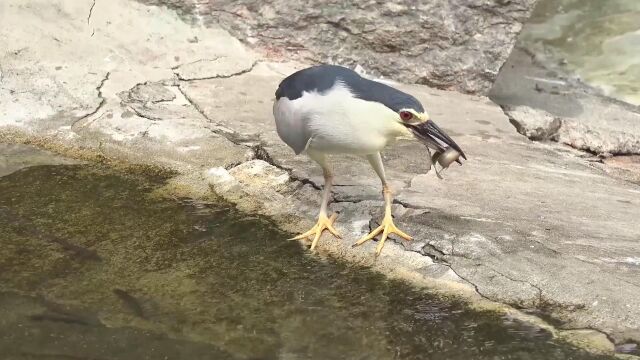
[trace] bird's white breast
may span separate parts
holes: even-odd
[[[338,82],[335,86],[323,93],[313,92],[304,92],[300,98],[293,100],[281,97],[274,105],[274,115],[280,137],[298,153],[297,146],[304,141],[304,148],[327,153],[371,154],[382,150],[388,142],[400,136],[407,136],[408,130],[398,122],[398,115],[393,111],[380,103],[364,100],[354,97],[347,87]]]

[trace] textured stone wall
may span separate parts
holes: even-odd
[[[257,47],[265,49],[274,55],[306,61],[335,63],[352,66],[360,65],[371,74],[409,83],[418,83],[444,89],[452,89],[468,93],[486,94],[496,78],[498,71],[507,58],[524,21],[528,18],[536,0],[427,0],[355,1],[318,0],[312,1],[286,0],[140,0],[146,3],[164,4],[177,9],[200,24],[219,23],[236,37]]]

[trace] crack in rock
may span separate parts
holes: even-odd
[[[239,133],[231,129],[224,127],[209,117],[206,113],[187,93],[179,84],[177,87],[178,91],[182,94],[188,103],[205,119],[215,127],[213,128],[207,127],[211,132],[224,138],[236,145],[243,146],[250,148],[255,144],[256,140],[249,135]]]
[[[176,100],[176,94],[167,88],[169,86],[174,87],[174,85],[167,85],[161,81],[157,82],[150,82],[149,81],[142,83],[138,83],[128,90],[120,92],[117,94],[125,103],[138,103],[145,104],[149,103],[156,104],[164,102],[170,102]]]
[[[72,123],[71,128],[75,127],[79,122],[90,117],[94,115],[104,106],[106,102],[106,98],[104,97],[102,93],[102,89],[106,82],[109,78],[111,73],[107,72],[105,76],[96,88],[97,93],[98,91],[98,96],[100,99],[100,101],[97,107],[92,111],[84,115]]]
[[[130,105],[126,107],[131,110],[138,116],[149,120],[154,121],[162,120],[162,118],[160,117],[152,116],[144,113],[136,108],[136,107]]]
[[[420,210],[428,209],[428,207],[416,205],[411,204],[405,201],[404,201],[394,198],[393,201],[394,204],[397,204],[403,206],[404,208]]]
[[[87,25],[90,25],[90,21],[93,13],[93,10],[96,4],[97,0],[93,0],[92,4],[89,10],[89,12],[87,18]]]
[[[202,62],[204,62],[208,61],[213,62],[219,59],[221,57],[215,57],[213,58],[209,58],[196,60],[191,62],[181,64],[171,67],[171,70],[175,72],[177,70],[181,67],[190,65]],[[185,80],[183,81],[187,81],[189,80]]]
[[[430,243],[426,243],[420,250],[419,253],[426,256],[430,257],[434,262],[442,264],[451,267],[451,264],[444,258],[449,255],[439,249],[434,245]]]
[[[468,279],[464,277],[450,265],[448,265],[451,270],[461,279],[473,287],[476,293],[481,297],[486,300],[494,302],[496,301],[492,299],[485,295],[481,292],[476,284],[472,282]]]
[[[538,303],[534,303],[534,306],[537,308],[541,306],[545,302],[543,298],[543,293],[541,288],[540,287],[525,280],[516,279],[505,274],[485,264],[482,265],[509,280],[515,282],[526,284],[530,286],[535,289],[538,293]]]
[[[214,133],[225,138],[236,145],[244,146],[250,148],[253,154],[252,159],[262,160],[275,167],[287,172],[291,180],[310,186],[317,190],[321,190],[323,188],[311,180],[294,175],[292,169],[288,168],[277,163],[271,156],[262,144],[254,144],[255,141],[249,141],[248,136],[229,129],[228,131],[222,131],[219,129],[209,129]],[[202,116],[214,125],[219,125],[207,116],[205,112],[187,93],[182,87],[178,85],[178,89],[190,105],[194,107]]]
[[[180,71],[183,67],[203,62],[214,62],[223,58],[221,57],[211,59],[203,59],[188,63],[175,66],[172,69],[178,80],[183,81],[195,81],[200,80],[221,79],[225,79],[230,78],[248,73],[252,71],[257,65],[257,64],[261,62],[257,60],[252,62],[251,65],[238,71],[232,72],[228,74],[217,74],[209,76],[188,76],[184,74]]]

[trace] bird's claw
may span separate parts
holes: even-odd
[[[380,226],[375,229],[351,246],[354,247],[361,245],[370,240],[371,240],[381,232],[382,234],[380,241],[376,248],[375,255],[377,258],[381,252],[385,242],[389,234],[395,234],[407,240],[412,240],[413,238],[409,235],[402,231],[397,228],[393,222],[391,216],[385,216]]]
[[[342,238],[341,237],[338,232],[333,225],[334,222],[337,217],[336,212],[329,217],[323,214],[320,215],[316,224],[308,231],[304,233],[289,239],[290,240],[302,240],[314,236],[311,244],[310,250],[314,250],[319,239],[322,233],[325,229],[338,238]]]

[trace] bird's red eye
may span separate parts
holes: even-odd
[[[407,121],[412,119],[413,115],[411,112],[407,111],[401,111],[400,114],[400,116],[403,121]]]

